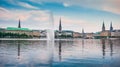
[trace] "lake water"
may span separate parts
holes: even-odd
[[[70,39],[68,40],[56,40],[53,47],[53,54],[50,53],[52,53],[50,50],[51,46],[49,45],[48,45],[47,41],[43,40],[0,40],[0,67],[120,67],[120,39],[83,39]]]

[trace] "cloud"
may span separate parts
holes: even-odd
[[[120,0],[27,0],[27,2],[20,0],[8,0],[7,2],[13,5],[16,5],[21,6],[25,8],[34,9],[39,9],[39,8],[35,6],[30,4],[31,3],[29,2],[38,4],[51,3],[59,3],[63,5],[64,7],[77,6],[81,7],[90,8],[94,9],[99,10],[110,12],[117,14],[120,14],[120,6],[119,8],[120,4]]]
[[[43,5],[45,3],[59,3],[63,5],[64,7],[77,6],[81,7],[90,8],[94,9],[99,10],[110,12],[117,14],[120,14],[120,6],[119,8],[120,4],[120,0],[28,0],[26,1],[22,0],[24,1],[20,0],[10,0],[6,1],[6,2],[10,3],[8,4],[17,5],[25,8],[34,9],[39,9],[39,8],[35,6],[30,4],[31,1],[31,3],[42,4]]]
[[[50,20],[50,12],[49,11],[41,10],[10,10],[0,7],[0,20],[2,20],[2,22],[0,22],[0,23],[4,23],[3,22],[6,24],[5,28],[7,26],[14,25],[14,23],[18,21],[19,19],[23,22],[21,23],[25,25],[22,26],[35,29],[38,28],[36,29],[43,28],[47,28],[49,23],[48,23]],[[7,21],[8,21],[10,22],[5,22]]]
[[[18,6],[19,5],[26,8],[34,9],[38,9],[40,8],[36,7],[24,2],[18,2]]]
[[[35,1],[34,2],[42,4],[41,3],[47,2],[52,3],[50,2],[60,3],[61,5],[61,3],[65,6],[63,7],[73,6],[77,6],[89,8],[100,10],[110,12],[117,14],[120,14],[120,6],[119,8],[120,4],[120,0],[40,0],[34,1],[36,0],[30,0],[31,2]]]
[[[117,5],[116,7],[112,6],[111,7],[109,6],[105,6],[101,8],[105,11],[106,11],[118,14],[120,14],[120,9]],[[120,6],[120,5],[119,4],[119,6]]]
[[[24,7],[22,8],[34,9],[39,9],[39,8],[35,6],[30,4],[30,3],[27,2],[27,0],[26,1],[26,3],[24,0],[23,1],[21,0],[7,0],[9,1],[4,1],[6,2],[10,5]]]
[[[20,18],[22,20],[27,21],[30,17],[32,21],[33,20],[38,20],[39,18],[39,21],[44,21],[48,19],[49,18],[48,15],[49,17],[48,11],[40,10],[27,10],[29,11],[25,10],[9,10],[2,7],[0,7],[0,16],[1,14],[0,19],[5,20],[16,20]]]
[[[0,7],[0,11],[5,12],[10,12],[8,10],[2,7]]]
[[[63,3],[64,8],[65,7],[69,7],[70,5],[66,3]]]
[[[95,0],[97,1],[93,0],[73,0],[67,1],[69,0],[66,0],[62,2],[67,2],[68,4],[73,5],[85,7],[99,10],[110,12],[118,14],[120,14],[120,6],[119,8],[120,4],[120,0]]]
[[[95,1],[91,0],[89,3],[89,1],[85,2],[82,4],[81,5],[81,6],[95,9],[104,11],[111,12],[116,14],[120,14],[120,6],[119,8],[120,4],[120,1],[118,0],[99,0]]]
[[[28,12],[13,10],[15,11],[11,10],[8,10],[4,8],[0,7],[0,16],[1,14],[0,19],[5,20],[18,20],[20,18],[23,20],[27,20],[30,16],[30,14],[26,13]],[[2,9],[1,10],[1,8],[2,8]]]

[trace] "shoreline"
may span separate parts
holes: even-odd
[[[34,40],[32,41],[37,40],[43,40],[44,41],[49,39],[43,38],[37,39],[33,38],[35,39],[30,39],[18,38],[0,38],[0,40]],[[80,40],[78,39],[82,40],[81,38],[68,38],[64,39],[53,39],[56,41],[61,40],[65,41],[63,40]],[[108,38],[113,40],[116,39],[120,39],[120,38]],[[88,40],[86,39],[84,39],[83,40],[84,40]],[[89,38],[89,40],[90,40],[90,39]],[[92,40],[92,39],[91,38],[91,40]],[[97,39],[96,38],[96,40],[97,40]]]

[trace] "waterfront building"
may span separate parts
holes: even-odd
[[[110,30],[105,30],[105,25],[103,20],[102,31],[100,33],[100,37],[102,38],[106,38],[110,37]],[[112,26],[112,25],[111,24],[111,26]],[[111,28],[112,30],[112,27]]]
[[[105,30],[105,26],[103,21],[102,31],[101,32],[97,32],[94,34],[94,38],[120,38],[120,30],[118,29],[119,30],[114,30],[113,28],[112,21],[110,24],[110,29],[109,30]]]
[[[116,30],[113,30],[111,33],[111,38],[120,38],[120,29]]]
[[[23,28],[21,27],[21,23],[19,19],[18,28],[16,27],[8,27],[4,29],[2,29],[1,27],[0,32],[5,35],[0,37],[7,38],[19,38],[17,37],[22,38],[20,37],[24,38],[24,37],[21,36],[25,36],[25,38],[31,37],[29,38],[37,38],[35,37],[39,38],[40,37],[40,33],[39,30],[32,30],[27,28]]]
[[[65,38],[73,38],[73,31],[69,30],[64,30],[63,29],[62,34],[61,36]]]
[[[5,32],[5,28],[0,28],[0,32]]]
[[[46,38],[47,36],[47,31],[45,30],[40,30],[40,38]]]
[[[33,38],[40,38],[41,36],[41,34],[39,30],[32,30],[32,34]]]
[[[19,28],[13,27],[7,27],[5,33],[14,33],[21,34],[25,34],[29,36],[33,36],[32,30],[31,30],[27,28],[21,28],[21,23],[19,18],[18,27]]]
[[[114,30],[113,27],[112,23],[111,21],[110,28],[110,37],[113,38],[120,38],[120,29],[118,29]]]
[[[32,30],[31,30],[27,28],[21,28],[11,27],[7,27],[5,31],[5,33],[14,33],[23,34],[32,35]]]
[[[110,37],[110,31],[108,30],[106,30],[100,33],[100,35],[101,37],[106,38],[106,37]]]
[[[82,38],[82,33],[77,32],[73,32],[73,38]]]
[[[89,39],[93,39],[94,37],[94,33],[86,33],[86,38]]]
[[[55,38],[73,38],[73,31],[69,30],[62,30],[62,26],[61,19],[60,17],[59,24],[59,29],[55,31]]]
[[[73,38],[73,34],[74,32],[70,30],[62,30],[61,33],[57,30],[55,32],[55,38]]]
[[[93,35],[95,39],[99,39],[100,37],[100,33],[102,32],[97,32],[93,34]]]

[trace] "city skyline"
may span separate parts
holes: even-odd
[[[86,0],[82,1],[78,0],[71,1],[73,0],[67,1],[69,0],[62,0],[58,1],[54,0],[36,0],[38,1],[30,0],[0,0],[0,27],[16,27],[20,18],[22,27],[33,29],[40,29],[40,25],[42,29],[44,26],[43,22],[48,22],[50,18],[48,13],[49,11],[53,13],[54,18],[54,22],[55,30],[58,30],[59,28],[59,21],[61,16],[61,22],[63,31],[64,30],[71,30],[79,32],[81,32],[84,27],[84,32],[94,32],[101,31],[103,21],[104,21],[106,29],[109,30],[110,28],[110,23],[112,22],[114,30],[115,29],[120,29],[120,6],[120,1],[118,0],[105,0],[107,1],[101,0],[96,1],[92,0],[90,1]],[[43,27],[42,25],[43,23]]]

